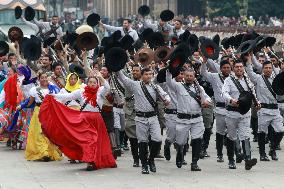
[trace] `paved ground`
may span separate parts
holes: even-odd
[[[156,161],[157,173],[148,175],[140,175],[140,168],[133,168],[130,152],[126,152],[122,157],[117,160],[118,168],[114,169],[107,169],[90,172],[85,171],[85,164],[69,164],[66,158],[62,161],[58,162],[29,162],[25,160],[23,151],[14,151],[6,148],[4,143],[0,143],[0,189],[38,189],[42,188],[47,189],[116,189],[120,188],[125,189],[143,188],[144,189],[177,189],[198,188],[215,189],[230,188],[247,189],[258,188],[280,189],[284,189],[284,151],[278,151],[279,161],[262,162],[257,164],[251,171],[244,170],[244,163],[238,164],[236,170],[229,170],[227,167],[227,161],[223,163],[217,163],[215,156],[214,140],[212,138],[209,151],[211,157],[207,159],[198,161],[202,171],[200,172],[191,172],[188,165],[180,169],[176,168],[174,157],[169,163],[165,159]],[[253,143],[253,156],[258,157],[256,143]],[[190,153],[186,158],[189,163],[191,158]]]

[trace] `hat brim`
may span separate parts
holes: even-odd
[[[253,97],[251,93],[246,91],[247,92],[242,92],[239,96],[238,101],[239,105],[238,109],[239,113],[243,115],[247,113],[250,109],[252,104]]]
[[[76,43],[80,49],[84,49],[89,50],[96,48],[98,44],[98,37],[92,32],[85,32],[79,35],[78,36],[76,40]]]
[[[214,41],[208,38],[204,38],[206,39],[202,40],[200,48],[201,48],[201,51],[204,56],[209,59],[215,60],[219,58],[220,48]],[[213,50],[213,53],[211,53],[207,52],[208,47],[209,48]]]
[[[138,8],[138,12],[141,16],[145,17],[143,16],[146,16],[150,14],[150,10],[149,6],[145,5],[143,5]]]
[[[17,6],[15,9],[15,18],[17,19],[21,18],[22,14],[22,10],[20,6]]]
[[[121,71],[119,70],[123,69],[126,64],[128,60],[128,57],[125,51],[125,50],[120,47],[114,47],[110,49],[109,49],[105,56],[105,64],[109,71],[114,72]]]
[[[253,50],[256,44],[256,41],[254,40],[250,40],[243,42],[239,47],[236,52],[238,54],[245,54]]]
[[[24,16],[27,21],[30,21],[34,19],[35,15],[35,10],[31,7],[29,6],[25,9]]]
[[[76,73],[80,79],[88,78],[87,77],[87,76],[84,69],[80,66],[75,64],[71,64],[69,67],[70,74],[71,73]]]
[[[97,25],[101,19],[100,17],[101,16],[95,13],[90,14],[87,18],[87,23],[88,25],[93,27]]]

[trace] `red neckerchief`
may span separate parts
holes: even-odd
[[[96,85],[98,86],[94,88],[92,87],[87,86],[84,88],[84,92],[83,95],[86,100],[86,102],[90,103],[93,107],[96,107],[97,103],[96,101],[97,97],[97,93],[99,88],[99,85]]]

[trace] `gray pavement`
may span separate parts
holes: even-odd
[[[203,170],[200,172],[190,172],[190,165],[184,166],[179,170],[175,165],[175,153],[172,148],[172,159],[168,162],[164,159],[159,159],[156,161],[157,173],[142,176],[140,168],[133,168],[130,150],[117,160],[118,168],[112,169],[104,169],[92,172],[85,172],[86,164],[70,164],[65,157],[64,161],[56,162],[29,162],[24,159],[24,151],[15,151],[7,148],[4,143],[0,143],[0,189],[94,189],[133,189],[137,188],[150,189],[186,189],[190,188],[223,189],[223,188],[230,189],[234,188],[243,189],[249,188],[250,189],[258,188],[280,189],[284,189],[284,151],[278,151],[279,161],[260,162],[250,171],[244,170],[244,163],[237,164],[237,170],[229,170],[227,167],[227,157],[225,156],[225,163],[216,163],[215,139],[215,135],[211,139],[209,150],[211,157],[204,160],[199,160],[199,165]],[[253,148],[253,156],[259,158],[258,154],[257,143],[252,143]],[[191,152],[185,157],[189,163],[191,159]]]

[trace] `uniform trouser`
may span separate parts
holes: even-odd
[[[123,110],[123,108],[118,108],[114,107],[113,109],[114,115],[114,125],[116,136],[116,138],[118,146],[122,146],[123,144],[124,137],[125,123],[125,114]]]
[[[136,131],[138,142],[144,142],[148,143],[149,141],[149,136],[151,137],[151,141],[157,142],[161,142],[162,140],[160,125],[157,116],[155,116],[148,118],[140,117],[136,116],[135,119],[136,127]]]
[[[240,141],[251,138],[250,137],[250,116],[238,117],[230,117],[226,116],[225,120],[226,122],[228,138],[233,141],[236,141],[239,136]]]
[[[202,113],[203,121],[205,129],[203,136],[202,143],[202,149],[204,152],[208,148],[210,140],[210,137],[212,133],[212,128],[214,119],[213,112],[213,108],[212,106],[208,108],[202,108]]]
[[[220,133],[219,134],[224,136],[226,133],[226,120],[225,122],[226,115],[224,115],[216,113],[215,115],[216,121],[216,133]]]
[[[191,138],[194,139],[202,138],[205,129],[204,127],[203,120],[200,116],[199,118],[195,118],[191,120],[179,119],[179,118],[177,119],[176,130],[176,142],[177,144],[182,146],[185,145],[189,136],[189,132],[190,132]]]
[[[165,120],[165,114],[164,109],[165,107],[163,102],[159,101],[157,102],[158,104],[158,120],[160,125],[161,131],[166,127]]]
[[[165,114],[165,123],[167,130],[166,135],[167,133],[167,138],[166,138],[170,143],[174,143],[176,139],[176,127],[177,121],[176,123],[177,117],[177,115],[175,114]]]
[[[258,130],[259,134],[261,132],[268,134],[268,127],[271,125],[273,127],[274,131],[279,133],[280,132],[284,132],[283,119],[279,111],[279,114],[274,115],[270,115],[258,112]]]
[[[127,114],[126,112],[125,117],[125,129],[126,135],[130,138],[137,138],[136,131],[135,115],[135,112],[130,113],[132,114]]]

